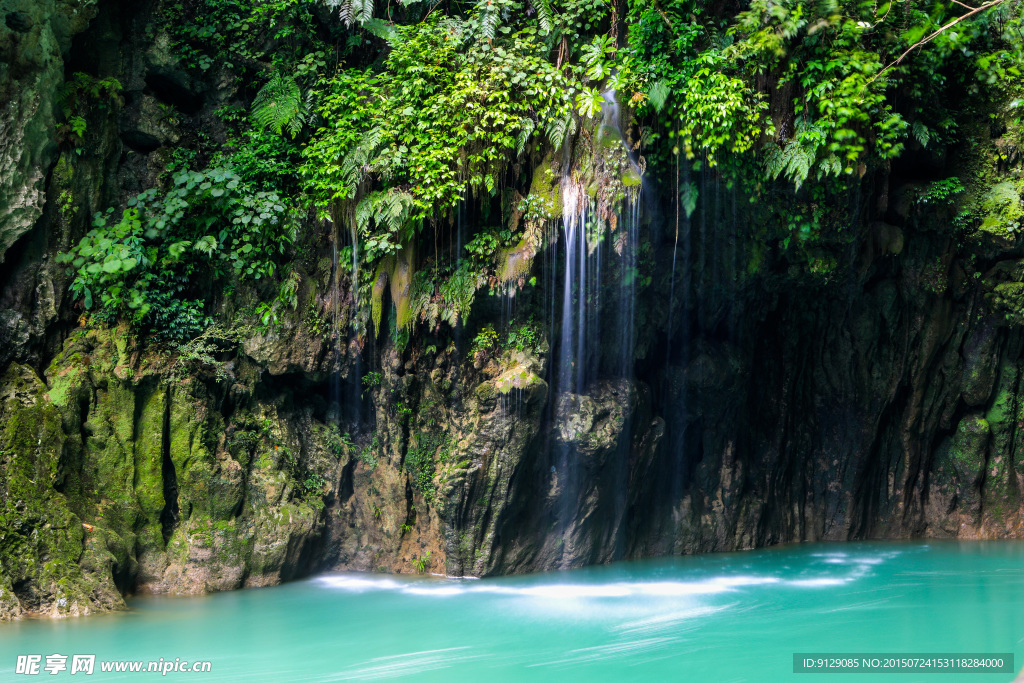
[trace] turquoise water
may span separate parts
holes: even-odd
[[[1014,652],[1018,671],[1024,664],[1024,542],[807,544],[759,551],[622,563],[573,571],[481,580],[358,574],[329,574],[283,586],[193,598],[143,598],[131,600],[130,612],[59,621],[35,620],[0,625],[0,680],[157,680],[159,673],[100,673],[101,660],[210,660],[211,673],[168,673],[165,680],[244,681],[329,681],[412,678],[429,681],[656,681],[767,682],[1010,681],[1013,674],[793,674],[794,652]],[[96,654],[95,674],[15,676],[16,654]]]

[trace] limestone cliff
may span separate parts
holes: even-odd
[[[753,206],[709,173],[696,180],[704,204],[690,216],[650,178],[634,213],[609,213],[609,241],[578,244],[577,258],[595,266],[573,282],[563,225],[608,192],[641,189],[639,168],[613,125],[579,132],[560,162],[550,150],[534,157],[530,192],[551,208],[539,252],[526,242],[503,252],[496,280],[479,288],[470,318],[453,328],[423,324],[417,333],[351,334],[352,276],[338,261],[336,235],[308,220],[295,260],[296,301],[270,326],[251,314],[267,291],[248,285],[212,296],[216,324],[186,345],[134,337],[124,327],[87,324],[54,257],[85,235],[91,214],[159,183],[174,152],[224,134],[216,112],[241,97],[217,66],[201,74],[179,61],[153,13],[159,3],[0,2],[0,256],[0,593],[0,620],[34,612],[62,616],[123,607],[123,596],[139,592],[189,594],[271,584],[329,568],[480,575],[562,568],[635,557],[739,549],[803,540],[918,537],[995,538],[1021,536],[1024,429],[1024,254],[1019,239],[1020,170],[1006,130],[979,130],[955,158],[936,161],[919,148],[877,178],[868,177],[843,240],[795,247],[757,232],[757,212],[786,208]],[[123,83],[120,100],[85,113],[88,146],[75,148],[55,136],[54,97],[66,75],[82,70]],[[965,229],[947,204],[922,201],[934,179],[981,167],[975,175],[980,229]],[[413,285],[392,288],[396,304]]]

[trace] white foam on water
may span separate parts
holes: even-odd
[[[743,587],[782,583],[779,578],[767,576],[723,576],[693,581],[666,581],[591,583],[555,583],[536,585],[514,586],[486,582],[469,584],[457,579],[430,581],[412,579],[407,581],[358,575],[334,574],[313,579],[316,583],[333,589],[356,593],[372,591],[392,591],[421,596],[446,597],[473,593],[553,600],[609,599],[639,596],[669,597],[676,596],[709,595],[732,591]]]
[[[463,587],[457,586],[406,586],[401,589],[403,593],[415,595],[442,597],[461,595],[467,592]]]
[[[483,656],[470,654],[468,646],[431,650],[374,658],[334,675],[325,677],[319,680],[325,681],[362,680],[407,677],[416,675],[421,672],[444,669],[460,663],[479,659]]]
[[[628,656],[659,651],[677,643],[679,639],[671,637],[659,637],[620,641],[603,645],[569,650],[561,658],[526,665],[528,668],[539,667],[553,667],[574,666],[583,663],[611,659],[619,659],[624,656]]]
[[[698,606],[669,612],[649,617],[628,621],[613,627],[613,631],[635,634],[651,634],[668,630],[676,631],[679,624],[699,618],[704,617],[736,607],[738,602],[726,605],[718,606]]]
[[[443,598],[474,594],[503,596],[541,601],[549,605],[590,600],[612,601],[642,597],[673,598],[730,593],[749,588],[774,585],[799,588],[815,588],[845,585],[869,575],[873,568],[899,553],[886,553],[860,556],[842,552],[813,553],[823,564],[850,567],[844,575],[834,575],[819,564],[819,571],[809,568],[803,578],[783,578],[763,575],[726,575],[690,580],[632,581],[615,581],[604,583],[543,583],[511,585],[504,581],[469,581],[464,578],[444,578],[428,579],[412,577],[398,579],[389,577],[353,574],[334,574],[319,577],[313,581],[329,588],[354,593],[373,591],[392,591],[416,596]]]
[[[819,587],[843,585],[848,583],[852,580],[849,576],[844,578],[824,578],[802,579],[790,580],[785,583],[788,585],[802,587]]]
[[[615,583],[613,584],[551,584],[535,586],[517,587],[509,587],[482,585],[471,589],[475,593],[482,593],[550,599],[568,599],[629,597],[633,593],[629,589],[627,584]]]
[[[382,591],[400,589],[404,586],[397,581],[387,578],[370,577],[355,575],[334,574],[318,577],[313,581],[329,587],[354,592],[365,592],[373,590]]]

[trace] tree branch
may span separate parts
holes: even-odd
[[[966,19],[1005,2],[1007,0],[991,0],[976,8],[973,8],[967,13],[950,21],[926,37],[918,41],[912,45],[896,59],[869,80],[866,86],[894,67],[900,64],[909,54],[918,48],[930,42],[943,33],[955,25]],[[968,6],[954,0],[958,4],[968,8]]]

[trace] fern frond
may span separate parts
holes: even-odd
[[[351,4],[353,5],[353,15],[356,22],[362,24],[368,21],[372,18],[374,9],[374,0],[351,0]]]
[[[483,37],[488,40],[494,40],[500,17],[496,7],[487,0],[478,0],[477,5],[478,15],[480,23],[480,30]]]
[[[262,87],[252,103],[252,117],[258,126],[272,130],[280,135],[286,126],[294,137],[303,125],[304,113],[304,106],[300,88],[293,78],[279,74]]]
[[[383,131],[381,126],[373,129],[351,150],[343,158],[340,165],[340,174],[343,184],[349,191],[349,197],[354,196],[354,192],[365,176],[369,169],[370,162],[376,155],[382,145]]]
[[[356,227],[361,232],[366,231],[369,227],[370,221],[374,216],[377,202],[381,193],[375,192],[361,198],[356,206],[354,214]]]
[[[441,315],[446,322],[453,327],[470,312],[477,289],[487,282],[483,275],[475,271],[469,261],[462,261],[458,269],[449,279],[440,285],[440,292],[442,296],[443,304]]]
[[[665,80],[659,79],[653,83],[648,92],[648,99],[654,107],[656,111],[660,113],[663,109],[670,93],[670,88]]]
[[[915,121],[912,126],[912,131],[914,136],[925,149],[932,136],[928,128],[919,121]]]
[[[782,148],[774,142],[770,142],[765,145],[765,171],[769,178],[773,180],[777,179],[783,171],[784,167],[782,156]]]
[[[571,112],[567,111],[560,117],[551,119],[546,126],[545,131],[549,141],[556,150],[560,149],[567,137],[573,133],[575,128],[575,121],[572,116]]]
[[[361,231],[369,230],[371,219],[378,229],[385,228],[390,232],[396,232],[405,225],[412,210],[414,201],[411,194],[397,189],[392,189],[388,191],[378,191],[368,194],[360,199],[356,206],[354,214],[356,228]]]
[[[785,173],[794,183],[797,191],[807,178],[814,161],[814,153],[802,145],[795,142],[788,143],[783,151],[783,162],[785,166]]]
[[[372,18],[363,23],[363,28],[372,34],[388,43],[393,48],[398,47],[400,36],[394,25],[381,19]]]
[[[323,0],[328,7],[338,10],[338,15],[341,21],[350,26],[354,23],[362,24],[368,21],[372,18],[374,7],[374,0]]]
[[[392,233],[398,230],[406,223],[413,207],[413,198],[411,194],[394,188],[383,197],[377,212],[377,220],[379,224],[385,224]]]
[[[516,142],[517,155],[521,155],[523,152],[531,134],[532,134],[536,127],[535,121],[528,117],[524,117],[520,122],[520,128]]]
[[[539,24],[542,34],[550,33],[552,29],[552,14],[550,4],[550,0],[530,0],[537,14]]]

